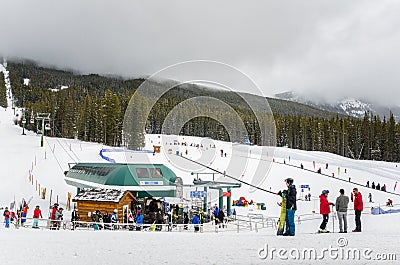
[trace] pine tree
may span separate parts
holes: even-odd
[[[0,106],[4,108],[8,107],[7,106],[7,90],[5,84],[4,75],[2,74],[0,74]]]

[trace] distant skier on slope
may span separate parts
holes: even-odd
[[[286,229],[285,233],[282,234],[285,236],[294,236],[295,234],[295,225],[294,218],[295,212],[297,209],[296,201],[297,193],[295,185],[293,184],[294,180],[291,178],[287,178],[285,181],[287,187],[287,191],[279,191],[277,194],[282,197],[286,194],[286,216],[283,217],[285,217]],[[280,234],[279,232],[278,230],[278,234]],[[282,207],[284,207],[283,204]]]
[[[329,194],[329,190],[323,190],[321,195],[319,196],[320,200],[320,214],[324,215],[323,216],[323,220],[320,226],[319,233],[329,233],[329,232],[326,228],[329,219],[330,209],[330,205],[335,205],[332,203],[328,202],[328,200],[327,198]]]

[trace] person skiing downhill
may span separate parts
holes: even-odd
[[[323,220],[320,226],[319,233],[327,233],[329,232],[326,228],[329,218],[330,210],[330,205],[335,205],[332,203],[328,202],[328,200],[327,198],[329,194],[329,190],[323,190],[321,195],[319,196],[320,200],[320,214],[324,215],[323,216]]]
[[[296,199],[297,193],[295,185],[293,185],[294,180],[291,178],[286,178],[285,181],[287,187],[287,191],[279,191],[277,194],[282,197],[286,195],[286,217],[285,221],[286,225],[286,229],[285,233],[282,234],[285,236],[294,236],[295,234],[295,224],[294,219],[295,211],[297,210]]]

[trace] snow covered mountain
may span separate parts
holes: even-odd
[[[364,117],[365,112],[369,112],[375,115],[379,115],[383,120],[383,116],[384,117],[388,118],[391,111],[394,115],[396,120],[399,121],[400,119],[400,106],[388,106],[380,103],[376,103],[368,102],[363,100],[351,98],[344,98],[334,103],[320,102],[315,100],[309,99],[304,96],[291,91],[287,92],[279,93],[274,95],[276,98],[300,103],[315,107],[324,110],[337,113],[346,115],[358,118]]]

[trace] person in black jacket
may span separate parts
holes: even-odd
[[[222,224],[222,228],[224,228],[224,221],[225,215],[223,209],[220,209],[218,213],[219,224],[219,228],[221,228],[221,224]]]
[[[287,178],[285,181],[288,189],[284,192],[280,191],[279,190],[278,195],[283,196],[286,192],[286,199],[287,197],[286,204],[286,232],[282,235],[287,236],[294,236],[295,234],[295,224],[294,220],[295,212],[297,209],[296,201],[297,193],[295,185],[293,185],[294,180],[291,178]]]

